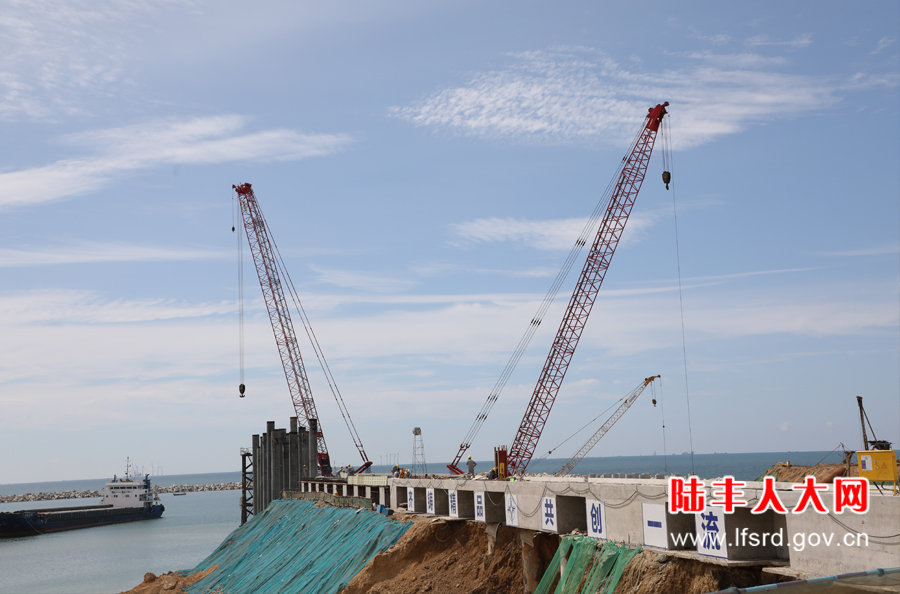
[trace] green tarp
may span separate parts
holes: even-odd
[[[316,507],[315,502],[298,500],[278,500],[272,502],[264,512],[230,534],[212,554],[194,568],[179,573],[192,574],[218,565],[216,570],[186,589],[191,594],[204,594],[216,591],[233,593],[242,592],[261,594],[334,594],[377,554],[397,542],[411,525],[388,520],[385,516],[368,511],[327,506]]]
[[[641,549],[632,549],[609,542],[604,543],[585,537],[567,535],[562,538],[558,549],[534,594],[612,594],[629,562],[639,553]],[[564,570],[559,571],[564,564]]]

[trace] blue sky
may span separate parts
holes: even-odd
[[[391,453],[411,458],[413,426],[422,427],[427,461],[448,461],[452,457],[651,105],[671,102],[674,190],[665,191],[657,153],[537,451],[552,448],[652,374],[661,374],[668,452],[690,449],[672,201],[677,203],[692,438],[696,452],[823,450],[861,447],[855,396],[862,395],[879,438],[900,442],[900,207],[898,181],[898,4],[817,2],[736,4],[437,2],[173,2],[5,2],[0,15],[0,279],[0,409],[3,415],[1,483],[96,477],[120,471],[124,457],[174,473],[232,470],[239,467],[239,449],[270,420],[284,427],[293,412],[256,279],[246,261],[246,398],[238,399],[237,252],[232,226],[232,183],[252,183],[372,461]],[[472,448],[475,459],[489,459],[494,445],[511,444],[577,275],[572,272]],[[663,453],[662,410],[643,397],[593,451],[596,456]],[[301,344],[329,447],[336,465],[359,462],[309,346]],[[571,455],[588,436],[583,433],[556,453]]]

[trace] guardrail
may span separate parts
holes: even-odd
[[[363,497],[342,497],[323,492],[282,491],[282,499],[291,500],[302,500],[323,501],[335,507],[349,507],[362,509],[373,510],[373,503],[371,499]]]

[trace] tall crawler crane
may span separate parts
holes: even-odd
[[[319,470],[323,476],[331,476],[332,472],[329,455],[322,431],[322,422],[318,415],[308,379],[298,345],[279,269],[280,257],[270,238],[269,230],[250,183],[233,186],[240,202],[241,216],[262,291],[296,415],[307,420],[314,419],[318,421],[316,444]],[[337,389],[321,350],[295,294],[288,275],[288,287],[322,367],[354,442],[364,462],[357,472],[361,472],[371,466],[340,393]],[[244,388],[242,383],[241,394]]]
[[[587,321],[644,179],[659,129],[669,104],[665,102],[649,109],[642,128],[626,158],[578,282],[575,288],[530,401],[508,455],[509,472],[523,474],[530,462],[577,346]],[[664,180],[668,186],[669,181],[664,173]]]
[[[590,217],[588,225],[579,237],[541,304],[460,446],[459,451],[447,468],[457,475],[464,474],[458,465],[483,425],[543,318],[580,251],[587,243],[593,224],[603,214],[590,252],[536,387],[509,454],[509,472],[522,474],[530,461],[588,317],[603,279],[621,236],[644,178],[657,135],[669,104],[665,102],[649,109],[640,129],[622,162],[604,196],[611,196],[603,209],[602,200]],[[662,177],[667,189],[672,175],[664,170]]]

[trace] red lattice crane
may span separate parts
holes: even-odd
[[[625,161],[578,282],[575,288],[530,401],[508,455],[508,466],[510,474],[523,474],[531,460],[595,301],[644,179],[659,128],[669,104],[665,102],[650,109],[631,151]]]
[[[322,476],[331,476],[332,472],[328,450],[323,436],[321,419],[318,415],[308,379],[300,352],[279,270],[280,257],[270,238],[268,227],[250,184],[246,183],[234,187],[240,201],[241,215],[284,371],[296,416],[308,420],[315,419],[319,422],[316,442],[318,466]],[[342,398],[337,390],[324,357],[291,285],[287,275],[288,287],[302,321],[315,350],[355,444],[365,462],[356,472],[361,472],[371,466]]]

